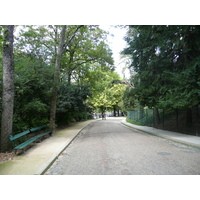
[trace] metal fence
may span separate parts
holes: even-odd
[[[154,108],[155,109],[144,109],[129,111],[127,115],[127,120],[132,123],[139,125],[149,126],[161,129],[192,135],[200,136],[200,106],[193,106],[192,108],[184,109],[168,109],[166,110]]]

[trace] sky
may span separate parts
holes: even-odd
[[[126,34],[127,30],[126,28],[122,28],[110,25],[100,25],[100,28],[104,30],[109,31],[110,33],[108,36],[108,43],[113,53],[114,63],[115,61],[116,72],[123,78],[122,70],[125,65],[125,64],[121,58],[120,52],[126,47],[126,42],[124,39],[124,38]],[[127,69],[125,72],[125,76],[128,78],[129,77],[129,73]]]

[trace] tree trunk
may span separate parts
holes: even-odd
[[[156,127],[160,122],[160,117],[159,112],[157,107],[152,108],[154,109],[155,125]]]
[[[116,109],[114,105],[113,107],[114,113],[114,117],[116,117]]]
[[[66,25],[65,24],[62,28],[60,40],[58,51],[56,59],[54,75],[54,82],[52,92],[51,106],[50,121],[50,127],[52,131],[53,134],[55,131],[56,126],[55,125],[56,115],[56,111],[57,95],[59,82],[60,68],[60,63],[64,47],[64,42],[66,29]]]
[[[14,36],[13,38],[14,25],[6,25],[5,28],[4,36],[3,51],[3,84],[2,105],[2,112],[1,131],[1,135],[0,140],[1,138],[1,144],[0,149],[1,147],[1,152],[5,152],[9,150],[11,144],[9,140],[9,137],[12,133],[13,121],[13,117],[14,97],[14,61],[13,50],[13,46]]]
[[[68,76],[67,74],[68,78],[67,76],[68,84],[69,86],[71,83],[71,72],[68,72]]]

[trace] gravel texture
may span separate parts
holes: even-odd
[[[59,157],[55,162],[48,170],[45,174],[48,175],[196,175],[200,174],[200,149],[194,148],[164,139],[136,131],[129,128],[125,127],[120,124],[121,119],[108,119],[106,120],[100,120],[92,123],[84,129],[81,132],[77,137]]]

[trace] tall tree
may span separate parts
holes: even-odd
[[[118,108],[118,105],[121,100],[122,95],[124,88],[125,90],[125,85],[122,84],[115,84],[116,80],[118,80],[118,83],[120,83],[120,76],[115,72],[109,69],[103,69],[99,67],[100,68],[96,68],[93,70],[88,71],[87,77],[85,81],[86,81],[92,84],[91,85],[92,96],[88,98],[88,103],[90,103],[93,108],[99,112],[105,112],[106,109],[111,110],[115,109],[114,110]]]
[[[56,109],[56,120],[51,117],[58,124],[60,124],[60,119],[69,119],[73,118],[78,121],[77,113],[81,115],[80,109],[88,111],[87,108],[86,98],[89,93],[90,87],[87,91],[87,86],[90,82],[85,81],[88,71],[92,69],[91,65],[98,63],[101,67],[107,69],[111,68],[112,62],[111,52],[106,44],[106,34],[96,26],[70,25],[66,26],[65,37],[63,47],[63,51],[58,72],[59,75],[57,80],[58,94],[57,100],[55,99],[55,95],[52,95],[53,91],[53,86],[55,90],[54,76],[55,66],[61,34],[62,26],[58,25],[42,26],[34,26],[19,26],[15,40],[15,72],[16,76],[15,83],[15,93],[16,95],[15,102],[14,129],[22,131],[31,126],[36,126],[41,123],[47,123],[51,116],[46,116],[51,113],[51,99],[55,102],[57,101]],[[71,78],[71,88],[64,84],[68,81],[69,83]],[[33,109],[35,111],[35,115],[30,115]],[[78,101],[71,101],[71,97],[75,98]],[[34,98],[29,97],[34,93]],[[40,119],[36,113],[39,113]],[[81,104],[78,100],[82,101]],[[70,101],[68,98],[70,95]],[[65,120],[67,123],[69,120]],[[55,123],[53,128],[55,128]]]
[[[139,101],[140,105],[144,106],[166,108],[170,107],[173,108],[186,108],[194,105],[199,104],[199,72],[200,58],[199,54],[200,50],[199,46],[200,26],[130,26],[130,29],[126,38],[126,40],[129,46],[124,50],[125,54],[131,55],[132,62],[130,68],[134,70],[136,73],[133,80],[134,86],[132,93],[134,93],[134,97]]]
[[[55,67],[54,78],[54,82],[52,92],[51,108],[50,119],[50,127],[53,132],[55,131],[55,125],[56,111],[56,107],[58,87],[60,71],[60,63],[64,48],[65,37],[66,25],[63,25],[61,32],[60,42],[59,44],[58,53],[56,59]]]
[[[9,148],[10,146],[9,137],[12,133],[13,121],[13,115],[14,95],[14,66],[13,45],[14,39],[13,35],[14,29],[14,25],[6,25],[4,28],[4,32],[3,51],[3,85],[2,106],[2,112],[1,133],[1,152],[5,152],[10,149]]]
[[[89,70],[90,65],[94,63],[99,63],[102,65],[108,66],[108,67],[112,68],[113,64],[113,60],[111,56],[112,54],[108,46],[105,42],[106,33],[97,26],[84,26],[76,35],[71,43],[67,46],[65,54],[63,55],[62,66],[62,71],[67,77],[68,83],[70,84],[71,83],[71,79],[78,79],[80,74],[82,74],[86,71]]]

